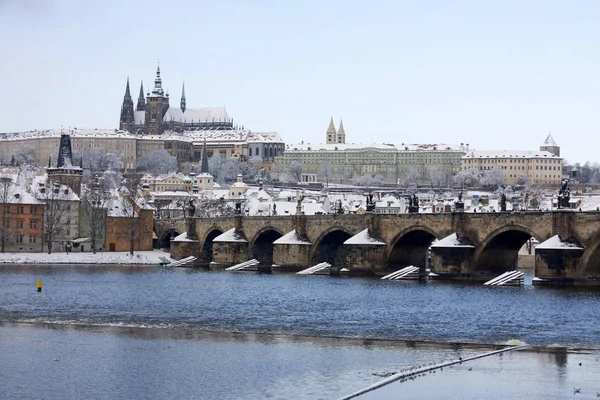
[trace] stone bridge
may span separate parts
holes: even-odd
[[[600,212],[553,211],[546,212],[453,213],[433,214],[406,214],[384,215],[370,213],[337,215],[204,218],[192,218],[173,223],[157,221],[155,229],[160,241],[170,247],[172,256],[177,259],[192,255],[197,256],[197,266],[226,267],[254,258],[258,259],[265,270],[275,269],[297,271],[324,261],[330,262],[335,272],[345,268],[350,273],[379,275],[409,265],[419,266],[423,276],[428,263],[431,269],[439,278],[454,279],[487,279],[491,276],[516,268],[519,249],[532,237],[541,243],[535,255],[536,277],[544,279],[543,283],[580,284],[600,284]],[[169,239],[188,231],[187,238]],[[429,249],[435,239],[440,240],[433,246]]]

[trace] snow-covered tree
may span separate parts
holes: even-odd
[[[520,174],[517,176],[516,183],[518,185],[525,185],[528,183],[528,179],[526,175],[522,174]]]
[[[0,166],[4,165],[5,166],[10,164],[10,158],[8,154],[4,149],[0,149]]]
[[[230,158],[226,158],[225,155],[216,155],[208,159],[209,172],[214,178],[214,180],[220,184],[223,184],[227,182],[235,182],[238,172],[238,161],[234,159]]]
[[[474,185],[478,183],[480,174],[478,170],[474,168],[464,171],[460,171],[454,175],[453,180],[454,185],[460,188],[469,187]]]
[[[303,171],[303,164],[297,161],[292,161],[288,169],[288,173],[289,179],[296,183],[301,181],[301,179]]]
[[[137,167],[138,171],[143,171],[151,174],[155,176],[172,172],[176,172],[178,169],[178,163],[176,157],[172,156],[167,150],[161,149],[159,150],[155,150],[137,160]]]
[[[411,166],[405,178],[405,182],[404,182],[407,187],[414,186],[418,186],[419,174],[417,167]]]
[[[434,188],[436,188],[440,189],[444,186],[445,180],[445,174],[437,168],[435,167],[429,169],[429,178],[432,190]]]
[[[504,172],[501,168],[497,167],[493,167],[492,169],[484,171],[483,175],[481,179],[481,184],[486,187],[492,190],[495,190],[502,185],[506,184],[506,178]]]
[[[29,165],[37,165],[34,148],[29,145],[21,144],[16,150],[11,160],[11,164],[18,165],[28,164]]]
[[[365,175],[364,175],[354,179],[354,183],[358,186],[377,186],[383,183],[384,179],[382,175],[367,174]]]

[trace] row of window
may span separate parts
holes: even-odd
[[[15,242],[18,243],[24,243],[25,241],[25,235],[22,233],[15,235]],[[37,243],[38,241],[38,236],[34,235],[29,235],[28,238],[28,242],[31,243]]]

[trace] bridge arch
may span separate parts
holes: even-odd
[[[579,275],[583,277],[589,276],[594,277],[600,277],[600,232],[597,233],[595,238],[589,246],[586,246],[580,262],[581,267]]]
[[[213,226],[205,235],[202,241],[202,245],[200,254],[199,259],[196,263],[203,266],[208,266],[213,259],[213,240],[224,232],[220,227]]]
[[[476,247],[473,259],[473,268],[474,272],[502,273],[511,270],[517,269],[518,265],[518,252],[529,239],[534,238],[541,242],[542,237],[526,226],[518,224],[510,223],[512,224],[502,226],[489,233]]]
[[[354,235],[345,228],[341,226],[333,226],[321,233],[319,237],[312,246],[310,259],[312,265],[323,262],[327,262],[331,264],[333,268],[344,268],[345,260],[344,242]]]
[[[387,249],[387,269],[397,269],[411,265],[421,268],[425,267],[429,248],[431,244],[435,239],[439,239],[439,235],[431,229],[425,226],[418,225],[409,227],[399,232],[390,243]]]
[[[171,241],[180,234],[174,227],[171,227],[162,234],[159,241],[159,247],[163,249],[170,249]]]
[[[270,226],[266,226],[259,231],[257,233],[251,241],[249,246],[250,258],[253,258],[259,261],[263,267],[271,267],[273,264],[273,242],[283,236],[279,229]]]

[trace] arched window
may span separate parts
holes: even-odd
[[[252,148],[249,148],[249,157],[252,157]]]

